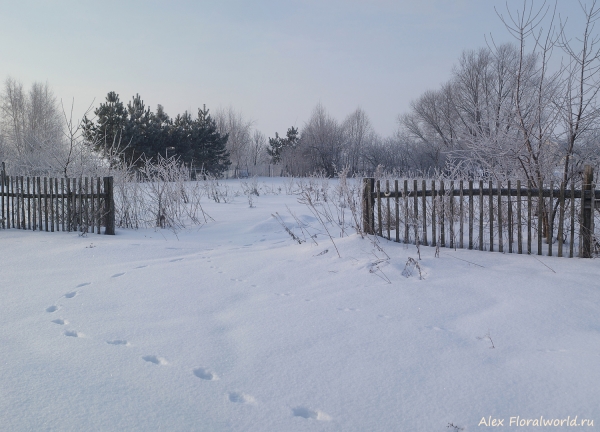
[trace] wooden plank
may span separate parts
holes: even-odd
[[[437,201],[435,180],[432,180],[431,184],[432,194],[432,235],[431,246],[438,246],[437,232],[437,228],[436,213],[437,206],[436,199]]]
[[[413,216],[414,218],[412,222],[414,227],[414,238],[415,240],[414,244],[416,245],[419,240],[418,239],[418,223],[419,219],[418,214],[419,214],[418,205],[418,196],[417,198],[418,190],[418,184],[416,179],[414,180],[413,181]]]
[[[497,202],[498,210],[497,208],[498,214],[498,232],[499,238],[498,245],[498,249],[500,253],[504,253],[503,246],[503,217],[502,212],[501,189],[501,182],[498,182]]]
[[[380,184],[380,180],[376,180],[376,201],[377,209],[378,225],[377,234],[382,237],[382,226],[381,205],[381,195]]]
[[[508,252],[513,254],[513,218],[512,205],[511,194],[512,196],[511,182],[509,179],[507,182],[507,187],[509,192],[507,198],[507,212],[508,234]]]
[[[71,179],[67,177],[66,181],[67,195],[66,199],[67,211],[67,231],[70,232],[72,231],[72,211],[70,198],[71,194]]]
[[[84,228],[86,233],[89,232],[89,225],[90,227],[89,218],[89,210],[88,206],[89,202],[88,197],[88,181],[89,181],[88,177],[85,177],[84,191],[85,195],[85,223]],[[388,232],[389,230],[389,223],[388,225]],[[388,202],[388,208],[389,206],[389,200]]]
[[[5,196],[4,187],[5,182],[4,179],[4,170],[3,168],[1,172],[0,170],[0,225],[4,230],[6,226],[5,223],[5,201],[4,194]],[[3,166],[4,168],[4,164],[3,162]]]
[[[542,255],[542,249],[543,227],[542,223],[543,211],[543,184],[538,185],[538,229],[537,233],[538,243],[538,248],[537,255]]]
[[[23,176],[16,176],[17,186],[17,195],[18,205],[17,216],[19,224],[20,229],[25,229],[24,225],[25,225],[24,221],[25,217],[24,208],[24,201],[23,180]]]
[[[517,179],[517,242],[518,254],[522,254],[522,211],[521,188],[521,181]]]
[[[428,245],[427,226],[427,209],[426,204],[427,206],[426,191],[427,187],[426,186],[426,180],[422,180],[422,216],[423,222],[422,226],[423,234],[422,244],[426,246]]]
[[[473,180],[469,180],[469,235],[469,239],[468,246],[469,250],[473,250],[473,234],[474,212],[473,189]]]
[[[24,203],[26,218],[26,224],[24,219],[24,224],[29,231],[31,228],[31,212],[30,189],[30,177],[25,177],[24,180]]]
[[[489,251],[492,252],[494,251],[494,222],[493,199],[493,194],[492,192],[493,188],[492,181],[489,181],[488,209],[489,211],[489,232],[490,242]]]
[[[43,224],[42,211],[43,213],[42,204],[42,194],[41,181],[41,177],[38,176],[36,180],[37,180],[38,197],[37,202],[38,200],[38,212],[39,230],[43,232]]]
[[[391,217],[390,206],[389,195],[390,197],[389,181],[390,180],[386,179],[386,191],[385,195],[386,197],[387,225],[387,239],[390,240],[391,238]],[[87,187],[87,183],[86,184],[86,189]],[[87,182],[87,178],[86,181]]]
[[[361,199],[362,221],[362,229],[365,234],[369,234],[369,197],[370,193],[369,184],[369,178],[363,178],[362,187]]]
[[[65,206],[65,180],[63,176],[61,179],[60,185],[61,197],[61,206],[62,226],[62,232],[66,231],[66,227]]]
[[[582,188],[581,211],[582,209],[582,221],[580,229],[582,239],[581,248],[581,258],[592,258],[593,254],[593,213],[594,209],[593,200],[593,170],[591,165],[585,165],[584,168]]]
[[[51,232],[54,232],[54,203],[53,182],[53,178],[49,178],[50,203],[49,205],[50,211],[49,209],[50,217],[50,224]]]
[[[59,197],[58,179],[56,177],[54,180],[55,194],[56,194],[55,203],[55,215],[56,227],[56,231],[60,231],[60,217],[59,208],[60,210],[59,204],[59,200],[58,195]]]
[[[114,204],[113,181],[113,177],[105,177],[104,179],[106,199],[107,208],[105,209],[106,217],[106,225],[105,234],[110,235],[115,235],[115,209]]]
[[[532,193],[531,188],[532,190],[532,184],[530,180],[528,180],[528,189],[527,193],[528,205],[528,223],[527,230],[528,228],[527,237],[527,250],[528,254],[532,254]]]
[[[453,197],[454,191],[454,181],[450,182],[449,206],[449,234],[450,238],[449,247],[454,249],[454,195]]]
[[[459,210],[460,217],[459,234],[460,239],[459,242],[459,248],[464,248],[463,236],[464,232],[464,201],[463,184],[463,180],[460,180],[459,187],[460,192],[459,197],[460,201]]]
[[[479,250],[483,252],[484,238],[483,240],[484,234],[484,209],[483,186],[483,180],[480,180],[479,185],[479,242]]]
[[[404,196],[404,207],[405,211],[404,224],[405,231],[404,236],[404,243],[408,245],[409,239],[409,218],[408,195],[408,181],[406,178],[404,181],[403,198]]]
[[[81,176],[78,180],[78,189],[77,187],[78,195],[77,207],[78,211],[78,231],[83,232],[83,195],[82,197],[83,191],[82,179]]]
[[[569,257],[573,259],[574,253],[574,247],[575,225],[575,184],[573,179],[571,179],[571,215],[570,213],[571,219],[570,240],[569,253]]]
[[[16,210],[14,218],[16,218],[16,228],[19,229],[21,228],[20,208],[20,204],[19,183],[19,176],[15,176],[15,180],[14,184],[15,192],[14,200],[16,201]]]
[[[553,256],[553,232],[554,226],[553,219],[553,200],[554,188],[553,190],[554,185],[553,181],[550,181],[550,194],[548,210],[548,233],[547,237],[548,241],[548,256]]]
[[[101,208],[102,210],[101,204],[101,200],[100,196],[101,186],[100,179],[98,176],[97,181],[97,192],[98,196],[97,209],[97,222],[96,220],[97,226],[97,234],[101,234]],[[368,209],[367,211],[367,218],[368,216]]]
[[[91,231],[93,234],[95,229],[96,223],[95,202],[95,193],[93,177],[90,182],[91,205]]]
[[[37,197],[36,180],[34,176],[32,179],[32,195],[33,199],[32,208],[32,230],[37,230]]]
[[[48,187],[47,181],[47,177],[44,177],[44,221],[45,231],[47,232],[49,231],[48,208],[48,190],[47,185]]]
[[[558,239],[558,254],[557,252],[558,257],[563,257],[563,247],[564,225],[564,214],[565,206],[564,208],[565,200],[565,183],[561,182],[560,186],[559,205],[559,216]]]
[[[25,201],[24,176],[20,176],[20,184],[21,206],[21,228],[25,230],[26,228],[27,230],[26,217],[26,208]]]
[[[0,221],[2,229],[6,229],[5,218],[5,174],[4,169],[1,170],[0,175]],[[2,167],[4,168],[4,163],[3,163]]]
[[[445,210],[445,197],[444,180],[440,180],[440,190],[439,194],[440,198],[440,213],[439,217],[440,223],[440,232],[441,242],[440,247],[446,247],[445,234],[445,221],[446,217]]]

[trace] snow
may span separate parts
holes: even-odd
[[[478,430],[483,419],[501,419],[507,428],[512,417],[523,419],[589,419],[600,425],[600,286],[598,261],[444,249],[436,259],[434,248],[422,247],[420,266],[425,278],[402,276],[408,257],[418,258],[416,247],[380,240],[380,245],[391,259],[376,264],[384,255],[356,233],[334,240],[342,258],[325,235],[302,244],[295,243],[273,216],[276,211],[297,235],[301,235],[285,205],[315,230],[319,227],[310,211],[285,192],[281,179],[260,179],[261,193],[250,208],[243,194],[226,203],[203,202],[204,208],[216,221],[175,233],[167,229],[117,230],[116,236],[2,230],[0,262],[0,340],[3,355],[0,364],[0,425],[6,431],[400,431]],[[233,191],[240,181],[228,180]]]

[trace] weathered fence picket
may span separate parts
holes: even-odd
[[[362,203],[363,227],[365,232],[384,237],[383,228],[387,228],[385,238],[392,240],[391,230],[395,230],[395,242],[401,242],[400,229],[404,231],[402,242],[442,247],[477,249],[521,254],[525,252],[524,244],[526,231],[526,254],[532,253],[574,257],[575,232],[579,235],[578,257],[592,257],[597,240],[594,236],[593,223],[593,210],[600,207],[600,190],[595,190],[591,168],[585,168],[581,189],[577,190],[574,181],[569,185],[562,184],[555,189],[553,181],[549,183],[547,188],[536,188],[528,181],[527,188],[523,188],[520,180],[516,180],[516,189],[509,180],[505,189],[500,181],[495,189],[490,181],[485,189],[482,180],[476,189],[472,180],[467,183],[460,181],[456,190],[454,181],[432,181],[429,190],[425,180],[421,180],[421,189],[417,180],[412,180],[412,189],[408,188],[409,180],[405,179],[401,189],[397,179],[391,191],[389,179],[385,181],[385,191],[381,182],[371,178],[364,178]],[[537,251],[532,250],[534,235],[537,240]],[[465,218],[468,228],[464,228]],[[569,249],[565,251],[566,241]],[[556,240],[557,248],[552,245]]]
[[[104,234],[115,234],[115,210],[113,194],[113,177],[104,177],[102,183],[100,178],[91,178],[85,177],[78,180],[74,178],[61,178],[59,183],[58,178],[13,176],[7,175],[3,165],[0,174],[0,228],[5,229],[14,228],[24,230],[35,230],[51,232],[62,231],[94,232],[101,233],[101,225],[105,227]]]

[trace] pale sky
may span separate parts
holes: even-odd
[[[230,106],[239,111],[267,136],[285,132],[289,126],[303,126],[317,103],[321,102],[330,114],[341,121],[358,107],[365,109],[377,132],[385,136],[392,134],[397,127],[397,116],[407,111],[410,101],[429,89],[435,89],[450,77],[451,69],[463,50],[483,47],[491,34],[497,44],[512,40],[493,8],[506,15],[506,6],[512,11],[523,7],[523,0],[370,0],[268,0],[156,1],[98,0],[92,1],[0,0],[0,78],[3,82],[9,76],[20,80],[27,88],[34,81],[48,82],[57,97],[69,105],[75,98],[75,112],[79,117],[94,100],[95,108],[111,90],[117,92],[125,103],[138,92],[154,112],[160,103],[171,117],[186,110],[194,112],[205,103],[210,110]],[[558,10],[562,16],[568,16],[573,35],[580,33],[581,15],[578,1],[560,0]]]

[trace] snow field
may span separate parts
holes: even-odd
[[[278,212],[291,229],[300,234],[285,206],[317,229],[313,215],[291,195],[262,194],[253,198],[253,209],[243,195],[228,203],[202,203],[215,222],[176,233],[166,230],[118,230],[116,237],[1,230],[0,289],[3,311],[0,315],[0,339],[4,355],[0,365],[0,421],[6,431],[143,430],[196,431],[402,431],[447,431],[449,424],[474,431],[483,417],[505,418],[505,426],[510,416],[557,418],[578,416],[600,422],[599,396],[600,318],[599,266],[595,260],[564,259],[445,249],[435,259],[434,248],[421,247],[423,279],[402,276],[408,257],[417,258],[416,247],[379,240],[390,260],[374,265],[383,255],[358,235],[335,239],[341,259],[326,236],[318,235],[315,243],[296,244],[270,213]],[[280,179],[260,179],[275,186]]]

